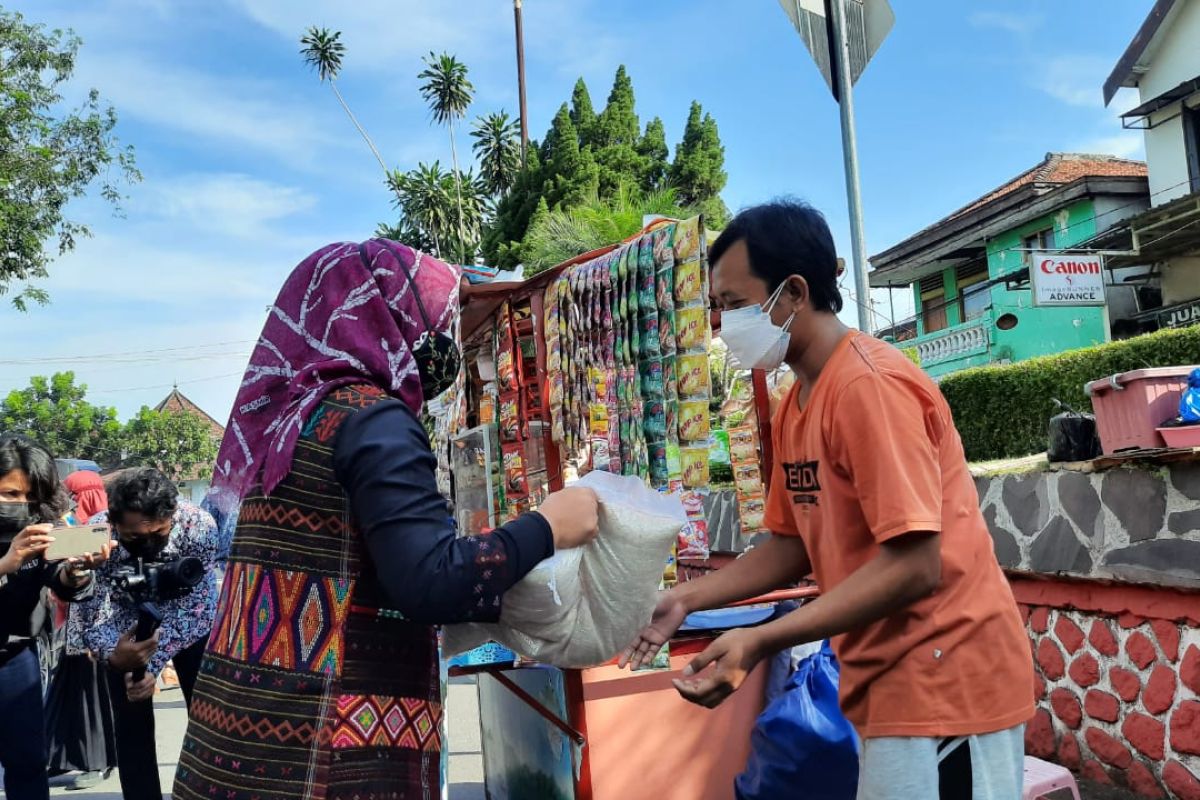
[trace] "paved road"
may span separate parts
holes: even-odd
[[[447,705],[447,727],[450,749],[450,772],[451,786],[448,800],[484,800],[482,763],[480,751],[479,718],[474,681],[456,680],[449,687]],[[186,726],[186,714],[181,693],[177,689],[160,693],[156,701],[156,726],[161,784],[168,798],[173,782],[176,763]],[[60,786],[52,786],[51,795],[55,797],[68,797],[77,800],[122,800],[118,778],[115,773],[109,780],[89,790],[68,791]],[[6,794],[0,790],[0,799]]]

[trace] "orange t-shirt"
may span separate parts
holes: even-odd
[[[894,347],[866,335],[847,334],[823,369],[803,410],[798,408],[795,385],[774,420],[774,465],[764,525],[776,534],[802,536],[819,586],[828,591],[875,556],[881,543],[910,532],[929,531],[941,533],[942,579],[936,591],[897,613],[831,641],[841,664],[840,696],[843,711],[864,738],[887,736],[956,736],[999,731],[1027,721],[1033,714],[1033,670],[1029,643],[1010,588],[998,564],[948,404],[932,380]]]

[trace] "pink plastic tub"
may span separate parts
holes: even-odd
[[[1125,450],[1162,448],[1164,441],[1158,430],[1161,423],[1177,415],[1179,398],[1187,383],[1187,378],[1193,365],[1135,370],[1088,383],[1085,388],[1091,399],[1103,452],[1109,454]]]
[[[1195,448],[1200,447],[1200,425],[1192,425],[1169,428],[1159,428],[1158,431],[1164,439],[1167,446],[1171,448]]]

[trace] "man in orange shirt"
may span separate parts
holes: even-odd
[[[1024,724],[1033,714],[1033,671],[1028,641],[1010,589],[997,562],[950,410],[934,382],[894,347],[842,325],[834,244],[824,218],[808,205],[780,200],[739,213],[710,249],[712,296],[722,311],[722,339],[744,368],[773,369],[787,362],[797,380],[774,417],[774,458],[765,522],[774,535],[735,563],[702,579],[687,582],[662,596],[652,621],[622,660],[642,665],[676,632],[688,613],[759,595],[812,573],[822,591],[820,598],[773,623],[725,633],[690,664],[676,689],[687,699],[712,708],[725,700],[765,656],[795,645],[830,638],[841,665],[840,705],[863,739],[858,797],[904,800],[1016,799],[1021,796]]]

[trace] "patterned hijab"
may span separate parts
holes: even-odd
[[[457,370],[457,349],[452,338],[457,323],[460,276],[458,269],[398,243],[376,239],[361,244],[335,243],[316,251],[295,268],[281,289],[246,369],[217,459],[211,499],[223,512],[229,511],[261,480],[263,492],[269,494],[290,471],[293,452],[305,421],[329,392],[341,386],[364,383],[380,388],[419,414],[427,391],[443,388]]]

